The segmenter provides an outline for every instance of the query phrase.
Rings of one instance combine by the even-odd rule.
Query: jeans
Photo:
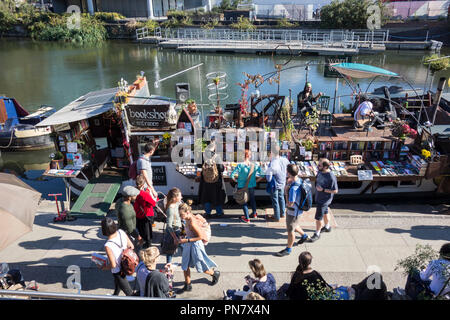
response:
[[[205,211],[207,215],[210,215],[212,210],[212,206],[211,203],[207,202],[208,203],[204,203],[204,205]],[[222,205],[218,205],[215,207],[217,215],[223,215],[223,210]]]
[[[249,188],[248,190],[249,198],[249,202],[251,206],[253,215],[254,214],[256,214],[256,205],[255,194],[255,189],[253,188]],[[248,204],[249,203],[245,203],[243,206],[243,209],[245,216],[246,219],[249,219]]]
[[[171,263],[174,255],[177,253],[178,249],[182,252],[183,251],[183,247],[180,245],[179,245],[173,254],[166,254],[166,263]],[[174,230],[174,231],[177,237],[180,238],[181,236],[181,229],[177,229],[179,228],[175,229]],[[163,231],[166,232],[167,232],[167,230]]]
[[[115,289],[113,295],[117,296],[118,295],[119,295],[121,289],[125,294],[127,296],[131,296],[133,292],[129,283],[125,276],[123,278],[120,274],[120,272],[118,273],[113,274],[115,286]]]
[[[285,207],[286,207],[284,195],[284,190],[283,188],[281,189],[274,189],[273,193],[271,193],[272,207],[273,205],[275,219],[279,220],[280,219],[280,215],[284,216],[285,212]]]
[[[137,217],[136,222],[137,228],[140,234],[144,241],[143,248],[145,249],[151,246],[152,244],[152,229],[153,217],[146,217],[143,219],[138,219]]]

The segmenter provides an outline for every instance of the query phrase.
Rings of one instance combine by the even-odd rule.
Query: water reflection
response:
[[[22,40],[0,40],[0,65],[3,75],[0,79],[0,89],[1,93],[14,97],[28,110],[33,111],[42,104],[51,105],[58,109],[87,92],[115,86],[122,77],[131,83],[140,71],[144,71],[149,81],[151,94],[175,97],[175,84],[181,82],[190,82],[191,98],[208,103],[205,74],[220,71],[226,72],[229,98],[221,103],[236,103],[241,93],[240,88],[235,83],[245,81],[244,71],[250,74],[265,74],[274,71],[274,63],[284,63],[288,57],[280,56],[273,58],[269,55],[182,53],[175,50],[162,50],[150,45],[138,44],[125,41],[109,41],[99,47],[79,47],[68,44],[48,42],[37,42]],[[288,96],[290,88],[294,98],[303,88],[306,78],[305,63],[313,62],[308,74],[308,80],[312,82],[314,91],[323,91],[326,95],[333,96],[336,82],[331,78],[323,78],[325,57],[297,56],[285,67],[300,66],[283,72],[281,78],[280,94]],[[400,74],[412,82],[416,88],[423,88],[428,70],[422,64],[422,56],[430,52],[416,51],[387,51],[376,55],[360,55],[353,58],[352,62],[365,63],[384,68]],[[200,80],[196,69],[162,82],[158,88],[154,88],[153,82],[200,63],[203,63]],[[341,80],[339,92],[345,105],[351,102],[351,89]],[[386,85],[408,86],[397,79],[386,80],[379,78],[370,87],[375,88]],[[277,93],[277,86],[266,83],[260,89],[262,94]],[[450,70],[435,74],[432,89],[435,89],[439,77],[450,77]],[[362,80],[358,82],[364,90],[371,81]],[[450,50],[444,49],[440,55],[447,55]],[[255,89],[250,88],[248,95]]]

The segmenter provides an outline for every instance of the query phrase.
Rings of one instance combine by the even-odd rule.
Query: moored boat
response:
[[[43,127],[35,127],[35,125],[51,115],[54,111],[53,107],[43,106],[35,112],[31,114],[23,108],[20,105],[14,98],[0,96],[0,151],[17,151],[34,150],[49,149],[54,147],[53,139],[50,137],[51,129],[49,126]]]

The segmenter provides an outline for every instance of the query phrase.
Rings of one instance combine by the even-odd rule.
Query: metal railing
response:
[[[0,290],[0,299],[18,299],[14,297],[28,298],[33,299],[45,299],[68,300],[137,300],[167,300],[160,298],[153,298],[130,296],[95,295],[81,294],[59,293],[51,292],[47,292],[20,290]]]
[[[283,44],[303,48],[307,48],[313,46],[356,49],[362,46],[384,45],[389,38],[389,30],[383,30],[372,31],[364,30],[296,30],[268,29],[249,31],[242,31],[234,29],[210,29],[191,28],[165,29],[157,28],[153,33],[154,36],[159,37],[163,41],[175,43],[177,47],[188,47],[196,45],[206,46],[210,47],[215,46],[223,46],[232,47],[243,46],[260,47],[264,45],[278,45]],[[144,34],[148,34],[148,29],[146,33],[141,29],[136,30],[138,39],[142,38]]]

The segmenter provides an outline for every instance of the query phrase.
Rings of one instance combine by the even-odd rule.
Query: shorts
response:
[[[328,204],[324,204],[326,205],[317,205],[316,209],[315,220],[321,221],[322,220],[324,215],[327,214],[328,214]]]
[[[288,213],[286,215],[286,227],[288,232],[291,233],[300,225],[300,218],[302,214],[303,213],[299,213],[297,216],[293,216]]]

